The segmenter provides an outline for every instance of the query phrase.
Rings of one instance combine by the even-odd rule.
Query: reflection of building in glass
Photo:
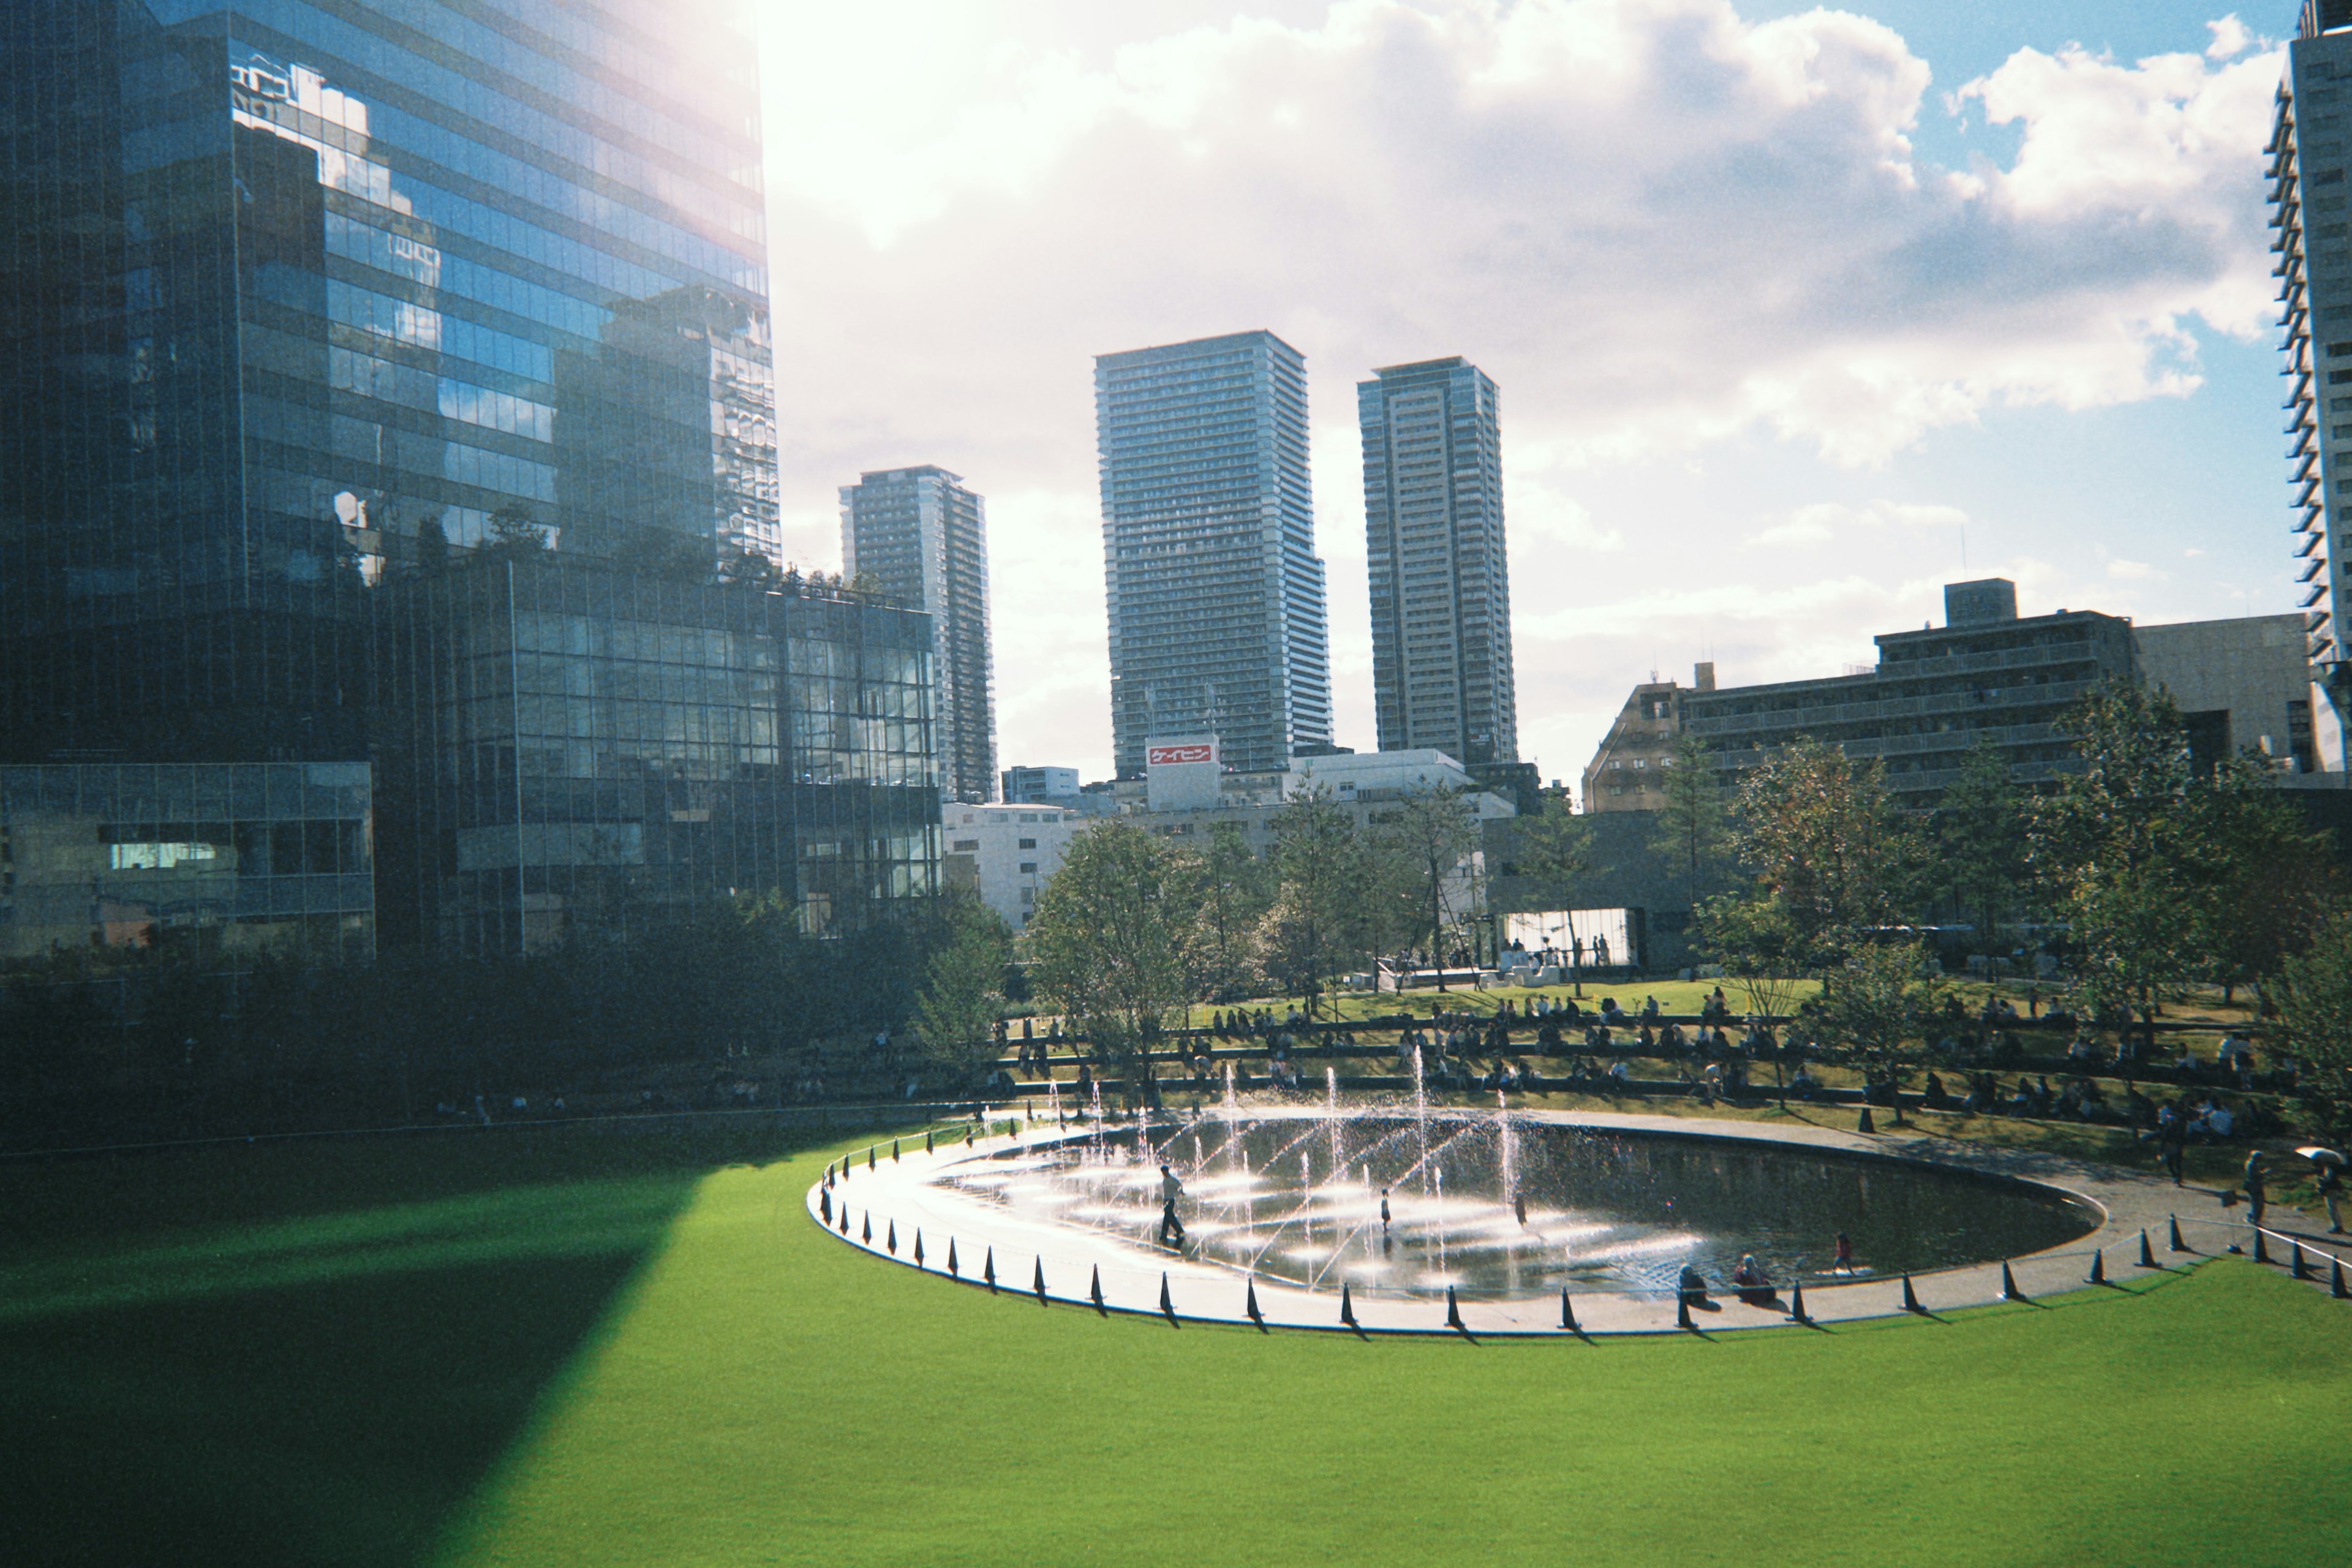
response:
[[[388,738],[382,774],[388,826],[383,858],[385,939],[475,954],[537,951],[574,933],[625,936],[635,924],[734,891],[789,898],[814,931],[858,924],[887,903],[935,890],[940,798],[932,759],[930,626],[924,616],[815,593],[683,584],[554,557],[535,563],[471,563],[395,584],[386,657],[390,706],[414,715],[408,731]]]
[[[864,473],[858,485],[840,489],[845,571],[853,577],[872,574],[883,592],[932,616],[939,683],[943,794],[956,801],[984,804],[992,797],[996,777],[984,504],[954,473],[927,466]]]
[[[373,948],[373,855],[369,771],[365,763],[118,765],[109,763],[0,768],[0,959],[28,958],[58,950],[171,944],[207,956],[283,944],[336,962],[365,959]]]
[[[11,222],[0,227],[14,323],[0,353],[0,758],[26,761],[357,762],[378,742],[380,600],[398,578],[482,539],[500,514],[551,528],[564,550],[657,529],[773,552],[775,475],[755,51],[740,0],[608,0],[588,6],[250,0],[47,0],[0,8]]]
[[[1497,395],[1491,379],[1458,357],[1383,368],[1357,388],[1363,457],[1376,715],[1381,752],[1434,748],[1474,765],[1517,761],[1516,699],[1499,449]]]
[[[1243,772],[1280,771],[1291,757],[1329,749],[1331,712],[1323,564],[1314,552],[1303,355],[1270,332],[1256,331],[1097,357],[1096,383],[1116,765],[1121,778],[1142,775],[1148,737],[1206,732],[1221,737],[1225,761]]]

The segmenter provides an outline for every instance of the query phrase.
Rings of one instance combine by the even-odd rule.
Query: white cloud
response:
[[[1343,731],[1368,710],[1352,433],[1352,383],[1374,365],[1461,352],[1501,384],[1515,594],[1544,620],[1605,560],[1619,582],[1704,579],[1744,540],[1786,549],[1873,527],[1885,539],[1965,523],[1958,508],[1857,501],[1851,520],[1754,501],[1735,510],[1726,453],[1789,447],[1835,469],[1879,468],[1929,435],[2006,406],[2084,409],[2193,392],[2198,330],[2255,333],[2271,310],[2258,174],[2278,56],[2215,23],[2210,41],[2135,63],[2022,49],[1952,101],[2020,134],[2014,158],[1944,170],[1913,151],[1930,69],[1892,28],[1830,9],[1752,24],[1722,0],[1359,0],[1119,40],[1143,8],[880,2],[858,7],[778,6],[767,47],[779,398],[793,536],[824,544],[833,488],[866,467],[936,460],[990,494],[1005,752],[1101,759],[1108,752],[1089,368],[1092,353],[1264,325],[1309,354],[1321,542],[1329,577]],[[1560,714],[1613,711],[1631,641],[1606,668],[1520,637],[1520,706],[1532,733]],[[1888,555],[1877,604],[1842,577],[1812,643],[1856,658],[1905,578]],[[1617,480],[1652,476],[1638,503]]]
[[[2107,562],[2105,571],[2110,577],[2123,581],[2143,581],[2158,575],[2155,567],[2147,563],[2125,559],[2114,559]]]

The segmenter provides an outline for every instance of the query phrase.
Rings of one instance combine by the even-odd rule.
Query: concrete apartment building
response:
[[[1059,867],[1070,841],[1091,824],[1076,811],[1050,806],[949,802],[941,806],[944,848],[941,871],[946,887],[971,891],[1017,931],[1026,926],[1043,889]]]
[[[2197,755],[2206,760],[2253,750],[2286,774],[2313,773],[2310,682],[2299,661],[2299,617],[2277,615],[2137,628],[2126,619],[2085,610],[2019,617],[2012,584],[1996,578],[1946,587],[1947,625],[1876,637],[1880,662],[1872,671],[1808,680],[1718,688],[1711,664],[1699,666],[1694,688],[1654,682],[1638,685],[1585,773],[1585,810],[1651,811],[1664,804],[1655,781],[1659,764],[1683,734],[1701,737],[1732,779],[1802,736],[1839,745],[1852,756],[1885,759],[1890,790],[1906,806],[1931,806],[1975,745],[1989,742],[2004,751],[2018,783],[2044,783],[2068,769],[2074,752],[2063,721],[2066,710],[2103,679],[2137,679],[2166,688],[2182,710]]]
[[[985,509],[984,500],[948,470],[929,465],[863,473],[859,484],[839,489],[845,573],[852,577],[870,573],[885,593],[931,616],[938,703],[935,723],[943,795],[956,800],[981,804],[995,796],[996,769]]]
[[[1517,760],[1516,695],[1496,386],[1482,372],[1458,356],[1381,369],[1359,385],[1377,734],[1381,753],[1435,749],[1473,765]]]
[[[1139,779],[1150,737],[1213,731],[1236,766],[1261,772],[1331,746],[1331,700],[1323,563],[1314,551],[1304,356],[1269,331],[1255,331],[1098,356],[1096,387],[1116,773]]]

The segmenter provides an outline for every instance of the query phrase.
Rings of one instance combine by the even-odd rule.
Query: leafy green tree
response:
[[[929,1059],[958,1078],[968,1079],[982,1074],[996,1058],[993,1028],[1003,1013],[1002,987],[1011,948],[1011,932],[1002,919],[970,892],[958,892],[944,900],[945,936],[930,955],[912,1016],[912,1027]]]
[[[2031,860],[2081,952],[2081,982],[2091,1001],[2101,1008],[2136,1005],[2151,1018],[2159,998],[2175,994],[2199,969],[2203,885],[2195,780],[2185,727],[2169,695],[2120,681],[2096,689],[2070,717],[2083,765],[2062,778],[2037,804],[2031,829]]]
[[[1230,1001],[1256,994],[1264,977],[1260,948],[1262,923],[1274,896],[1268,867],[1254,854],[1237,824],[1219,823],[1212,826],[1209,848],[1192,860],[1195,916],[1188,946],[1194,963],[1193,990],[1207,1001]]]
[[[1411,929],[1425,934],[1433,951],[1442,948],[1450,925],[1445,888],[1478,844],[1478,826],[1466,796],[1460,791],[1443,787],[1412,793],[1379,829],[1379,848],[1393,858],[1401,886],[1410,889],[1414,911]],[[1444,989],[1441,959],[1440,989]]]
[[[1981,741],[1966,752],[1958,778],[1946,789],[1932,818],[1939,878],[1954,903],[1975,925],[1977,949],[1990,957],[2002,952],[2002,922],[2016,910],[2027,871],[2027,806],[2011,778],[2009,764],[2000,747]]]
[[[1919,876],[1921,855],[1915,833],[1896,810],[1885,784],[1883,763],[1856,762],[1836,748],[1802,738],[1749,776],[1739,795],[1737,838],[1738,858],[1757,878],[1757,895],[1778,901],[1797,945],[1794,955],[1812,967],[1835,955],[1857,933],[1896,924]]]
[[[1674,868],[1683,882],[1686,906],[1694,910],[1719,886],[1736,845],[1720,773],[1704,739],[1687,734],[1680,738],[1662,763],[1664,773],[1660,785],[1664,803],[1658,812],[1652,839],[1652,851]]]
[[[1352,818],[1326,785],[1315,784],[1294,793],[1273,818],[1279,892],[1264,922],[1261,942],[1269,975],[1289,993],[1306,996],[1311,1004],[1319,994],[1323,981],[1362,948],[1362,937],[1377,916],[1372,900],[1372,868]]]
[[[1144,1082],[1148,1050],[1173,1015],[1190,1000],[1191,963],[1185,942],[1195,913],[1184,898],[1192,873],[1166,840],[1129,823],[1112,820],[1076,837],[1040,897],[1024,937],[1033,956],[1032,986],[1073,1023],[1105,1063],[1118,1068],[1132,1092]]]
[[[1891,1088],[1898,1081],[1905,1041],[1922,1036],[1940,998],[1940,985],[1930,968],[1924,945],[1916,942],[1864,941],[1852,945],[1841,962],[1825,970],[1815,1017],[1823,1042],[1853,1051],[1867,1066],[1885,1074]]]
[[[2205,976],[2222,984],[2227,1003],[2240,985],[2259,985],[2326,925],[2343,882],[2327,836],[2308,826],[2302,814],[2278,789],[2268,768],[2250,758],[2227,759],[2191,789],[2193,839],[2202,863],[2197,939]]]
[[[2318,1115],[2321,1131],[2341,1138],[2352,1125],[2352,910],[2338,910],[2323,922],[2304,951],[2283,959],[2268,991],[2281,1026],[2278,1046],[2301,1058],[2305,1065],[2298,1085],[2306,1104]]]

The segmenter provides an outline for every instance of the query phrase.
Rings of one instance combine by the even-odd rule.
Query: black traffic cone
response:
[[[1264,1332],[1265,1325],[1262,1312],[1255,1292],[1254,1279],[1246,1284],[1245,1315]]]
[[[1446,1327],[1459,1331],[1465,1329],[1459,1312],[1454,1286],[1448,1285],[1447,1289],[1447,1304]]]
[[[842,1235],[847,1236],[849,1228],[849,1221],[845,1200],[839,1209],[838,1223],[838,1229]]]
[[[2292,1243],[2291,1277],[2298,1280],[2308,1279],[2309,1273],[2304,1251],[2299,1242]]]
[[[2029,1300],[2017,1285],[2009,1261],[2003,1260],[2001,1267],[2001,1283],[2000,1300],[2022,1302]]]
[[[1091,1300],[1099,1316],[1107,1316],[1107,1307],[1099,1279],[1099,1268],[1097,1264],[1093,1270],[1090,1289]]]
[[[925,1148],[928,1154],[935,1152],[933,1134],[932,1131],[927,1130],[925,1136]]]
[[[1359,1327],[1352,1305],[1350,1286],[1348,1282],[1343,1281],[1339,1315],[1342,1323],[1352,1330]]]
[[[992,1244],[988,1248],[984,1258],[983,1278],[990,1293],[994,1296],[998,1290],[996,1271],[993,1267]]]
[[[886,1244],[889,1252],[894,1256],[896,1252],[895,1218],[887,1222],[887,1235]]]
[[[1797,1280],[1792,1287],[1791,1300],[1788,1315],[1792,1321],[1801,1324],[1808,1324],[1812,1321],[1805,1307],[1802,1294],[1801,1280]]]
[[[951,1237],[946,1268],[952,1278],[961,1278],[955,1239]]]
[[[832,1221],[832,1206],[829,1190],[820,1188],[820,1207],[822,1222],[830,1227]]]
[[[1172,1303],[1168,1275],[1163,1271],[1160,1303],[1160,1310],[1173,1327],[1178,1325],[1178,1321]]]
[[[2093,1260],[2086,1282],[2092,1284],[2101,1284],[2105,1283],[2104,1269],[2104,1249],[2095,1249]]]
[[[1925,1310],[1916,1293],[1911,1276],[1907,1272],[1902,1276],[1903,1299],[1903,1310],[1914,1313],[1924,1313]]]
[[[2333,1265],[2331,1278],[2331,1297],[2339,1300],[2352,1299],[2352,1290],[2348,1290],[2341,1260],[2336,1258]]]
[[[2257,1226],[2253,1230],[2253,1242],[2252,1258],[2256,1263],[2269,1263],[2271,1259],[2268,1252],[2265,1233]]]
[[[861,1240],[869,1247],[873,1238],[871,1232],[869,1209],[861,1223]]]
[[[1559,1326],[1563,1331],[1580,1332],[1580,1327],[1574,1315],[1569,1291],[1564,1286],[1560,1293],[1561,1321]]]
[[[918,1268],[922,1268],[924,1262],[924,1251],[919,1226],[915,1235],[912,1254],[912,1258]]]
[[[892,1156],[895,1163],[900,1161],[900,1147],[898,1140],[893,1140]]]
[[[1036,1259],[1034,1279],[1034,1291],[1042,1308],[1048,1304],[1047,1289],[1042,1268],[1042,1257]]]
[[[1875,1131],[1872,1111],[1866,1104],[1859,1110],[1856,1131],[1861,1133],[1874,1134]]]
[[[977,1130],[977,1123],[971,1127],[967,1128],[964,1142],[966,1148],[973,1147],[975,1142]]]
[[[2186,1253],[2189,1251],[2182,1237],[2177,1215],[2168,1218],[2168,1250],[2176,1254]]]
[[[2142,1229],[2139,1235],[2139,1254],[2137,1265],[2143,1268],[2155,1268],[2158,1267],[2154,1256],[2146,1230]]]
[[[867,1152],[869,1172],[876,1170],[876,1151],[874,1146],[869,1146]]]

